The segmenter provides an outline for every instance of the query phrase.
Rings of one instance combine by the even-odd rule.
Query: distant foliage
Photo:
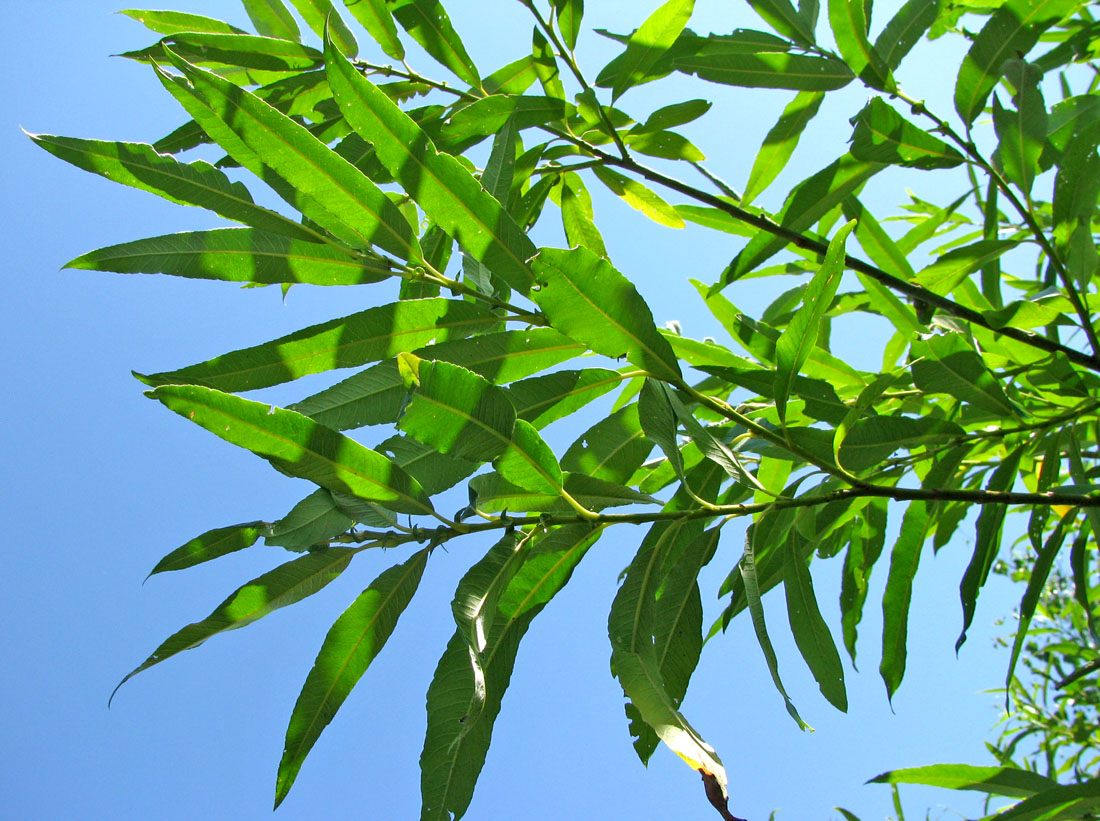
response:
[[[126,57],[147,64],[187,114],[179,128],[150,145],[31,135],[48,152],[108,179],[222,215],[230,226],[142,239],[85,253],[69,267],[259,284],[367,285],[377,306],[200,363],[139,377],[154,401],[316,488],[280,520],[218,527],[168,554],[152,572],[177,571],[265,541],[291,552],[287,562],[234,591],[212,614],[172,635],[129,676],[321,590],[365,551],[392,547],[398,561],[367,586],[326,635],[289,722],[275,802],[285,799],[311,747],[389,638],[441,544],[475,533],[495,533],[500,540],[468,569],[453,597],[455,628],[427,693],[422,819],[458,819],[468,809],[524,633],[606,531],[639,542],[608,615],[611,663],[627,700],[627,720],[643,763],[662,741],[702,775],[707,797],[727,820],[727,773],[716,751],[679,710],[704,642],[699,572],[712,560],[728,567],[715,634],[746,610],[791,717],[803,724],[781,683],[760,597],[782,586],[795,642],[829,703],[847,709],[842,655],[821,611],[809,566],[816,556],[842,575],[840,644],[853,660],[872,571],[886,575],[880,672],[891,697],[904,679],[911,585],[927,545],[938,550],[972,519],[974,554],[960,582],[962,645],[980,593],[1000,555],[1008,509],[1025,511],[1030,555],[1007,681],[1021,659],[1041,678],[1094,659],[1096,533],[1100,532],[1100,362],[1097,213],[1100,184],[1100,23],[1083,0],[911,1],[873,24],[871,0],[748,0],[759,27],[705,34],[690,29],[693,0],[671,0],[619,32],[586,30],[582,0],[522,0],[534,23],[530,54],[483,73],[437,0],[292,0],[243,0],[257,34],[186,12],[127,10],[162,39]],[[660,227],[703,226],[740,247],[727,266],[690,283],[728,336],[700,341],[658,326],[630,277],[610,259],[589,190],[600,185]],[[1012,766],[1021,724],[1009,724],[999,767],[947,765],[882,774],[877,781],[931,783],[1024,800],[998,819],[1083,818],[1100,808],[1094,758],[1072,758],[1072,784]],[[696,144],[677,130],[709,113],[702,96],[643,112],[622,109],[631,89],[676,74],[698,77],[700,95],[767,93],[788,101],[736,191],[704,163],[727,146],[720,123]],[[752,204],[777,180],[832,91],[860,85],[865,106],[852,112],[850,149],[791,188],[775,213]],[[898,84],[898,68],[923,38],[965,40],[950,111],[935,111]],[[859,196],[871,178],[934,172],[937,203],[913,196],[876,215]],[[354,372],[285,408],[240,395],[339,368]],[[873,315],[883,333],[860,344],[882,358],[880,372],[860,370],[831,352],[831,339],[868,328],[859,315]],[[790,282],[759,318],[732,302],[748,277]],[[1061,645],[1030,649],[1037,615],[1061,617],[1071,599],[1077,609]],[[582,70],[584,42],[598,35],[620,44],[616,58],[592,74]],[[557,454],[542,432],[561,418],[582,418],[585,433]],[[1096,720],[1094,709],[1044,718],[1070,736]],[[1074,575],[1054,596],[1043,593],[1052,566],[1068,551]],[[236,168],[286,201],[281,212],[257,204]],[[531,229],[560,220],[566,247],[537,247]],[[469,503],[452,516],[440,511],[440,495],[462,485]],[[750,518],[744,548],[723,527]],[[1093,667],[1071,692],[1095,694]],[[185,159],[204,145],[219,162]],[[1012,689],[1017,712],[1028,690]]]

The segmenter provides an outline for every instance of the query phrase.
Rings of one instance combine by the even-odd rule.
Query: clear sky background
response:
[[[110,690],[169,634],[206,614],[236,587],[287,558],[282,549],[260,546],[194,570],[141,581],[162,555],[209,528],[283,515],[309,489],[145,399],[129,372],[175,368],[393,298],[393,289],[292,289],[285,302],[277,289],[58,269],[68,260],[94,248],[151,235],[215,226],[218,219],[78,171],[37,148],[18,130],[151,143],[186,119],[147,67],[107,55],[145,46],[156,37],[116,11],[117,0],[45,0],[37,4],[5,2],[0,60],[3,232],[7,262],[1,279],[0,314],[8,377],[0,410],[4,485],[0,506],[6,550],[0,691],[0,815],[9,819],[262,818],[269,814],[285,726],[327,627],[374,575],[406,554],[364,555],[322,593],[144,673],[124,686],[108,711]],[[995,577],[959,660],[952,649],[961,621],[956,587],[970,552],[970,531],[964,525],[952,546],[925,558],[915,586],[907,677],[891,708],[877,674],[884,561],[876,570],[861,632],[860,673],[848,670],[850,712],[840,715],[824,701],[788,637],[781,593],[765,600],[785,682],[814,733],[801,733],[785,713],[746,619],[708,645],[683,709],[728,765],[733,812],[754,821],[835,819],[840,804],[867,821],[892,816],[888,788],[862,783],[885,769],[944,762],[989,763],[982,744],[997,716],[995,696],[981,692],[1002,682],[1006,656],[993,650],[994,619],[1007,613],[1016,594]],[[643,535],[623,528],[604,537],[526,636],[468,819],[711,819],[697,776],[663,748],[644,769],[631,749],[619,685],[609,676],[606,616],[620,573]],[[390,642],[312,752],[277,818],[417,818],[425,689],[452,628],[449,605],[455,582],[489,544],[460,540],[433,555],[420,591]],[[637,283],[659,322],[680,319],[687,336],[719,335],[685,280],[712,281],[737,248],[725,238],[663,229],[602,194],[595,194],[598,219],[614,263]],[[690,135],[709,156],[713,170],[740,188],[757,147],[791,93],[741,90],[680,79],[628,93],[622,106],[639,115],[688,96],[705,96],[717,105]],[[530,41],[530,25],[516,2],[451,0],[448,9],[484,74],[521,55]],[[841,154],[861,90],[821,113],[840,125],[812,134],[765,204],[776,205],[787,186]],[[657,3],[590,0],[579,52],[593,75],[616,50],[590,28],[630,29]],[[701,31],[763,26],[744,3],[699,0],[692,26]],[[946,101],[952,79],[936,73],[951,61],[934,52],[912,58],[906,85],[914,95]],[[704,584],[707,625],[721,608],[714,591],[742,553],[743,526],[730,526]],[[957,817],[945,804],[974,815],[977,799],[903,788],[909,817]],[[825,616],[839,638],[839,560],[814,564]],[[238,3],[180,0],[173,7],[249,25]],[[885,205],[924,178],[883,175],[867,195]],[[726,291],[731,300],[757,315],[769,297],[751,280]],[[437,77],[446,73],[413,52],[412,65]],[[839,352],[858,358],[866,341],[852,337]],[[958,191],[932,189],[920,193],[945,201]],[[382,59],[364,34],[362,52]],[[560,243],[550,230],[539,241]]]

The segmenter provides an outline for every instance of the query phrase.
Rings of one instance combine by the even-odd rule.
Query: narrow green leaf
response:
[[[641,212],[655,222],[673,228],[682,228],[685,224],[677,211],[654,192],[638,181],[620,174],[603,166],[597,166],[592,169],[597,178],[632,208]]]
[[[1057,786],[1057,782],[1034,772],[1006,767],[981,767],[959,764],[940,764],[923,767],[890,771],[872,778],[868,783],[885,783],[894,784],[909,783],[956,790],[972,790],[994,795],[1024,798],[1043,792]]]
[[[497,318],[480,304],[440,298],[432,298],[388,304],[316,325],[260,345],[231,352],[207,361],[176,370],[141,377],[146,384],[199,384],[229,392],[259,389],[336,368],[357,366],[407,352],[429,343],[467,336],[492,324]]]
[[[1016,240],[983,239],[968,245],[953,249],[943,254],[933,263],[919,272],[913,282],[941,295],[948,294],[973,273],[988,263],[999,258],[1020,243]]]
[[[984,505],[977,520],[973,554],[960,583],[960,595],[963,613],[963,627],[955,645],[956,654],[966,639],[966,634],[974,616],[977,596],[987,579],[1001,548],[1001,534],[1007,510],[1004,505]],[[1021,458],[1030,447],[1030,443],[1018,447],[1009,452],[993,472],[986,486],[986,491],[1003,492],[1011,490],[1017,478]]]
[[[1005,62],[1013,58],[1022,58],[1037,42],[1044,31],[1077,7],[1077,0],[1008,0],[993,13],[978,34],[960,67],[956,83],[954,101],[956,110],[969,127],[985,107],[985,103],[1001,76]]]
[[[628,134],[624,141],[628,147],[639,153],[660,158],[674,160],[684,160],[690,162],[702,162],[707,158],[701,150],[680,134],[670,131],[655,131],[636,134]]]
[[[169,46],[174,53],[191,63],[205,65],[224,65],[269,72],[287,72],[308,70],[320,67],[323,60],[321,53],[313,48],[283,39],[245,34],[229,34],[184,31],[168,36],[161,41],[161,46]],[[154,49],[149,55],[157,60],[159,49]]]
[[[784,547],[784,587],[790,626],[798,648],[819,686],[821,693],[834,707],[843,712],[847,712],[847,700],[842,663],[828,627],[821,614],[813,587],[812,579],[804,557],[796,539],[788,539]]]
[[[845,242],[856,224],[852,221],[843,226],[834,236],[830,243],[824,262],[809,284],[804,294],[802,306],[791,320],[786,329],[776,342],[776,369],[774,397],[781,424],[785,424],[786,405],[795,380],[817,342],[823,317],[831,304],[844,270]]]
[[[442,133],[448,140],[459,141],[472,137],[481,137],[498,133],[513,115],[517,129],[526,129],[561,120],[566,116],[566,105],[564,101],[553,97],[494,94],[476,101],[455,113],[444,126]]]
[[[910,367],[916,387],[925,392],[947,394],[994,414],[999,418],[1015,416],[1019,413],[1015,405],[1005,394],[1000,384],[981,359],[960,334],[949,333],[935,335],[911,344],[913,361]]]
[[[358,53],[358,45],[356,39],[332,4],[331,0],[292,0],[292,3],[310,27],[318,36],[323,38],[327,27],[329,34],[343,52],[353,57]]]
[[[870,87],[891,93],[896,90],[896,84],[885,60],[868,40],[869,5],[865,6],[864,0],[828,0],[829,21],[840,53],[850,70],[864,81]]]
[[[963,155],[943,141],[905,119],[891,106],[876,96],[853,119],[855,127],[852,139],[851,154],[863,161],[888,163],[925,169],[948,168],[964,163]]]
[[[395,435],[378,444],[375,449],[382,453],[389,455],[392,460],[418,481],[429,495],[440,493],[474,473],[479,468],[479,462],[462,459],[440,453],[434,449],[410,437]]]
[[[709,101],[698,99],[694,99],[672,104],[660,108],[655,111],[646,119],[645,123],[634,126],[631,130],[630,134],[639,134],[663,131],[694,121],[708,112],[712,105]]]
[[[597,84],[615,74],[611,100],[617,100],[624,92],[646,76],[654,65],[670,48],[684,29],[693,11],[694,0],[669,0],[655,10],[630,37],[626,49],[602,70],[596,80]]]
[[[315,231],[278,213],[255,204],[247,188],[241,182],[233,182],[220,170],[203,161],[184,163],[158,152],[152,146],[138,143],[105,142],[40,134],[27,134],[39,146],[71,164],[119,183],[154,193],[172,202],[206,208],[226,218],[297,239],[318,242],[323,237]]]
[[[912,585],[918,566],[929,523],[927,504],[922,501],[914,501],[909,504],[903,519],[899,536],[892,550],[889,573],[883,599],[883,645],[880,673],[887,689],[888,698],[892,698],[904,676],[907,653],[907,636],[908,616],[912,593]]]
[[[381,91],[361,74],[329,44],[326,55],[330,83],[346,119],[364,139],[373,144],[379,159],[436,224],[459,242],[466,251],[522,294],[529,292],[533,277],[526,261],[536,252],[534,245],[503,208],[453,156],[439,153],[426,134]]]
[[[300,31],[293,17],[281,0],[242,0],[246,12],[259,33],[265,36],[291,40],[296,42],[300,40]]]
[[[569,580],[573,570],[602,532],[583,525],[555,529],[531,537],[522,560],[505,586],[497,593],[495,612],[485,615],[484,644],[475,656],[461,629],[456,629],[437,666],[427,697],[427,730],[421,759],[422,821],[449,821],[462,817],[470,801],[488,749],[493,727],[512,673],[520,641],[534,618]],[[460,587],[466,598],[479,598],[495,580],[492,572],[485,573],[487,562],[501,563],[501,557],[491,554],[469,570]],[[512,549],[503,545],[497,552]]]
[[[168,554],[158,562],[149,575],[185,569],[251,546],[267,532],[269,526],[263,522],[252,522],[244,524],[210,530],[191,540]]]
[[[665,383],[646,377],[639,395],[638,409],[640,422],[645,436],[660,447],[672,466],[678,478],[684,479],[684,466],[677,435],[678,424],[673,410],[670,391]]]
[[[993,118],[999,144],[992,158],[1007,180],[1029,195],[1035,178],[1039,171],[1040,156],[1047,141],[1047,112],[1039,84],[1042,74],[1035,66],[1018,59],[1006,61],[1003,70],[1004,77],[1016,90],[1013,100],[1015,109],[1005,109],[994,94]]]
[[[399,37],[392,13],[387,8],[386,0],[344,0],[345,6],[367,31],[389,57],[395,60],[403,60],[405,55],[404,47]]]
[[[304,283],[327,286],[368,284],[380,281],[394,275],[388,264],[374,257],[357,257],[330,245],[304,241],[251,228],[232,228],[198,232],[186,232],[153,237],[98,249],[71,260],[63,267],[123,273],[155,273],[192,278],[238,282],[271,283]]]
[[[199,386],[165,385],[147,393],[172,410],[229,442],[249,450],[272,463],[281,472],[309,480],[323,487],[380,503],[393,510],[413,514],[431,514],[432,508],[430,500],[418,483],[382,455],[300,414]]]
[[[601,235],[596,225],[590,196],[579,175],[574,172],[567,172],[562,175],[561,200],[562,221],[568,244],[571,248],[582,247],[587,248],[602,257],[607,258],[608,254]]]
[[[350,529],[354,523],[353,519],[340,510],[329,491],[323,488],[319,488],[297,504],[283,517],[271,525],[270,532],[265,537],[266,543],[298,552],[304,551]]]
[[[814,28],[811,21],[794,8],[788,0],[749,0],[750,4],[762,18],[766,20],[776,31],[804,45],[813,45],[815,41]]]
[[[652,450],[653,444],[644,436],[639,417],[639,405],[635,403],[622,408],[591,427],[569,447],[561,461],[561,465],[565,470],[620,484],[626,483],[642,465]]]
[[[531,263],[539,279],[539,289],[532,292],[532,298],[546,314],[552,325],[566,335],[589,346],[593,351],[612,357],[624,356],[632,363],[660,379],[677,382],[681,376],[678,362],[668,343],[658,332],[649,309],[632,284],[606,261],[588,249],[579,248],[571,250],[541,249]]]
[[[777,221],[785,228],[798,232],[804,232],[861,187],[870,177],[886,166],[881,164],[865,162],[846,154],[792,189],[777,217]],[[719,283],[713,290],[718,290],[756,269],[761,264],[788,245],[787,239],[762,231],[756,234],[723,273]]]
[[[759,523],[759,519],[747,530],[744,554],[738,566],[747,604],[758,643],[764,655],[774,684],[784,701],[787,711],[802,730],[810,727],[801,718],[786,691],[779,676],[778,663],[767,629],[762,605],[755,557],[756,545],[755,533]]]
[[[595,368],[591,369],[559,371],[542,376],[538,376],[515,383],[508,388],[510,398],[516,408],[518,418],[524,419],[540,429],[557,420],[565,417],[622,384],[623,378],[618,372]]]
[[[465,82],[476,88],[480,86],[480,79],[476,67],[467,53],[442,4],[437,0],[389,0],[388,5],[393,15],[405,30],[431,56]]]
[[[850,539],[845,557],[840,597],[844,643],[854,666],[856,658],[857,628],[861,620],[868,591],[871,572],[880,555],[885,542],[887,516],[886,499],[871,500],[864,508],[860,519],[849,530]]]
[[[446,362],[422,360],[416,364],[418,382],[408,406],[401,418],[398,427],[413,437],[443,453],[479,461],[489,461],[500,455],[509,447],[515,422],[515,411],[503,390],[490,384],[487,380],[464,368]]]
[[[476,476],[469,483],[469,489],[477,495],[476,508],[486,513],[516,512],[521,511],[540,513],[544,512],[576,514],[576,510],[559,494],[540,493],[512,485],[495,472]],[[660,504],[657,500],[646,494],[618,484],[587,476],[581,473],[564,473],[563,488],[576,502],[594,512],[609,507],[637,504]]]
[[[904,58],[937,18],[939,13],[941,4],[940,0],[907,0],[886,25],[875,40],[874,47],[875,51],[880,54],[888,67],[892,71],[897,69]]]
[[[548,494],[561,493],[564,475],[553,452],[531,424],[522,420],[516,420],[507,449],[494,463],[496,469],[506,481],[525,489]]]
[[[721,84],[755,88],[774,88],[804,91],[827,91],[843,88],[855,77],[844,63],[837,59],[775,52],[762,52],[754,54],[721,53],[678,56],[673,62],[676,70],[697,76],[701,79]]]
[[[754,161],[742,198],[742,205],[747,205],[771,184],[786,165],[808,123],[816,114],[825,95],[822,91],[801,91],[785,108],[778,121],[769,131]]]
[[[393,202],[371,181],[302,126],[251,93],[171,55],[173,62],[191,82],[189,89],[162,74],[162,80],[201,125],[242,165],[266,180],[274,173],[282,182],[275,187],[281,195],[289,195],[288,201],[309,217],[342,238],[363,248],[375,244],[403,259],[416,259],[421,251],[410,226]]]
[[[1087,287],[1100,265],[1100,259],[1093,237],[1092,221],[1100,188],[1100,160],[1095,149],[1100,140],[1100,122],[1093,122],[1067,144],[1055,179],[1053,203],[1054,236],[1055,246],[1064,260],[1072,278],[1081,287]]]
[[[584,7],[583,0],[552,0],[559,29],[566,44],[570,49],[574,49],[580,33]]]
[[[284,749],[278,772],[275,797],[276,809],[288,794],[306,757],[318,738],[374,659],[381,652],[417,589],[431,549],[423,549],[414,554],[409,560],[386,570],[365,589],[331,627],[298,697],[287,729]]]
[[[164,35],[171,35],[182,31],[241,34],[247,33],[245,31],[222,21],[200,15],[173,11],[127,9],[118,12],[143,24],[152,31]]]
[[[1015,673],[1016,665],[1029,633],[1031,623],[1051,570],[1064,542],[1066,532],[1063,524],[1064,520],[1059,520],[1054,529],[1040,550],[1032,567],[1027,586],[1019,607],[1018,625],[1012,648],[1010,660],[1006,675],[1006,698],[1011,688]]]
[[[213,636],[226,631],[243,627],[278,609],[295,603],[317,592],[342,573],[356,553],[356,549],[342,548],[331,548],[304,555],[254,579],[234,592],[205,619],[186,626],[168,638],[140,665],[124,677],[115,690],[135,675],[181,652],[197,646]]]

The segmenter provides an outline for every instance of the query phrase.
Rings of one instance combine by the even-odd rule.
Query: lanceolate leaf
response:
[[[569,580],[573,569],[602,532],[582,525],[555,529],[533,537],[507,585],[496,594],[496,613],[486,619],[485,643],[475,656],[461,629],[456,630],[437,666],[427,697],[428,726],[421,758],[422,820],[449,821],[463,817],[484,762],[503,695],[510,681],[519,643],[533,619]],[[476,564],[465,576],[471,581],[480,577],[482,587],[465,586],[466,596],[475,596],[494,580]]]
[[[494,463],[496,470],[509,482],[519,487],[537,492],[552,494],[561,492],[563,481],[562,470],[553,452],[531,424],[521,420],[516,420],[507,450]]]
[[[191,540],[162,558],[148,575],[151,576],[158,573],[181,570],[251,546],[268,531],[268,525],[262,521],[244,524],[210,530]]]
[[[742,205],[747,205],[759,193],[766,189],[786,165],[808,123],[816,114],[826,94],[819,91],[802,91],[788,104],[777,122],[769,131],[756,157],[742,196]]]
[[[1000,78],[1006,61],[1012,58],[1022,57],[1036,44],[1042,32],[1075,8],[1077,4],[1076,0],[1009,0],[993,13],[975,39],[959,70],[954,97],[956,110],[969,127],[982,111],[990,93]]]
[[[880,673],[886,686],[889,699],[895,693],[904,675],[907,653],[907,632],[909,607],[912,594],[912,585],[918,566],[929,523],[926,502],[917,500],[910,503],[903,518],[899,537],[892,550],[889,573],[883,599],[883,645]]]
[[[531,296],[547,315],[552,325],[566,335],[589,346],[593,351],[612,357],[624,356],[633,364],[662,379],[677,381],[681,375],[677,360],[668,343],[656,330],[650,310],[631,283],[605,260],[588,249],[579,248],[569,251],[543,248],[531,263],[539,279],[539,287]]]
[[[431,514],[431,502],[418,483],[385,457],[300,414],[202,387],[187,385],[164,385],[148,393],[172,410],[231,443],[247,449],[271,462],[277,469],[289,475],[307,479],[323,487],[380,503],[393,510],[413,514]]]
[[[294,19],[281,0],[242,0],[248,15],[256,28],[262,35],[296,41],[300,40],[300,31]]]
[[[327,28],[330,35],[344,53],[354,57],[358,50],[356,39],[332,4],[332,0],[291,0],[294,6],[306,21],[310,27],[319,37],[323,37]]]
[[[514,116],[516,128],[525,129],[563,119],[566,112],[565,102],[557,98],[495,94],[483,98],[462,109],[449,119],[443,130],[443,135],[448,139],[458,141],[474,136],[481,137],[499,132],[510,118]]]
[[[815,41],[815,37],[812,22],[793,7],[789,0],[750,0],[750,5],[778,32],[806,45],[812,45]]]
[[[149,29],[160,34],[168,35],[183,31],[245,34],[245,31],[222,21],[200,15],[173,11],[143,10],[130,9],[117,12],[144,24]]]
[[[752,54],[706,54],[681,56],[674,60],[675,69],[696,75],[702,79],[717,83],[745,87],[790,89],[804,91],[827,91],[842,88],[854,79],[852,72],[840,60],[795,54],[771,52]]]
[[[891,106],[876,96],[855,118],[856,127],[853,134],[851,153],[858,159],[927,169],[955,167],[965,160],[958,151],[904,118]]]
[[[624,377],[615,371],[593,368],[594,369],[559,371],[513,383],[508,389],[509,396],[517,410],[517,417],[530,422],[540,429],[561,418],[565,417],[622,384]]]
[[[918,388],[927,392],[948,394],[999,416],[1012,416],[1018,414],[1015,405],[1008,399],[999,383],[974,350],[965,341],[960,334],[948,333],[932,336],[925,340],[913,342],[911,348],[914,360],[911,366],[914,382]]]
[[[307,70],[320,67],[322,60],[321,54],[315,49],[282,39],[249,35],[195,32],[181,32],[166,38],[162,43],[169,45],[176,54],[190,62],[206,64],[217,63],[264,71],[282,72]]]
[[[683,228],[684,222],[675,209],[651,190],[638,181],[620,174],[601,165],[593,168],[595,176],[625,202],[659,224],[674,228]]]
[[[1059,520],[1054,529],[1042,547],[1031,570],[1030,577],[1019,608],[1019,623],[1012,647],[1010,660],[1006,675],[1006,695],[1011,687],[1015,672],[1016,665],[1028,634],[1031,622],[1055,561],[1065,539],[1066,531],[1063,520]]]
[[[828,0],[829,20],[838,48],[848,67],[870,87],[889,92],[894,92],[896,85],[885,60],[869,42],[867,33],[869,22],[867,15],[870,5],[865,5],[864,0]]]
[[[602,71],[596,82],[613,72],[616,77],[612,92],[612,101],[617,99],[640,79],[645,78],[653,66],[673,44],[684,29],[693,10],[694,0],[669,0],[652,13],[630,38],[626,50]]]
[[[342,250],[331,245],[293,239],[287,236],[249,228],[232,228],[164,235],[97,249],[68,262],[64,267],[124,273],[157,273],[191,278],[241,282],[328,285],[354,285],[378,282],[393,275],[391,267],[379,258]]]
[[[319,488],[293,507],[287,515],[272,524],[270,531],[265,537],[266,543],[298,552],[304,551],[348,530],[355,521],[338,508],[331,492],[323,488]]]
[[[272,386],[309,374],[367,363],[412,350],[428,343],[466,336],[487,327],[497,319],[488,310],[475,303],[439,298],[408,300],[374,308],[308,328],[261,345],[228,353],[214,359],[178,370],[141,377],[148,384],[200,384],[226,391],[240,391]]]
[[[403,60],[405,53],[392,14],[388,9],[386,0],[343,0],[348,9],[382,48],[387,55],[396,60]]]
[[[994,157],[1006,179],[1015,184],[1026,194],[1030,194],[1035,177],[1039,172],[1040,157],[1047,141],[1047,113],[1039,84],[1042,74],[1035,66],[1014,58],[1004,65],[1004,76],[1017,91],[1013,99],[1015,109],[1002,107],[999,98],[994,94],[993,117],[999,144]]]
[[[526,294],[532,283],[532,275],[526,261],[537,249],[504,209],[455,158],[438,152],[432,142],[419,126],[380,90],[358,72],[330,43],[327,48],[326,57],[329,80],[345,118],[365,140],[372,143],[381,162],[434,221],[461,244],[464,250],[521,293]]]
[[[465,82],[474,87],[480,86],[478,71],[467,53],[444,8],[438,0],[389,0],[388,5],[393,15],[401,25],[431,56]]]
[[[881,31],[874,44],[874,48],[881,56],[890,70],[896,70],[904,58],[937,17],[940,6],[940,0],[908,0]]]
[[[342,573],[356,552],[353,548],[330,548],[309,554],[280,566],[258,577],[235,591],[204,620],[186,626],[164,641],[145,661],[126,676],[115,690],[135,675],[183,651],[197,646],[218,633],[246,626],[275,610],[297,602],[317,592]]]
[[[958,790],[972,790],[994,795],[1024,798],[1044,792],[1057,786],[1057,782],[1034,772],[1007,767],[981,767],[958,764],[941,764],[923,767],[891,771],[878,775],[867,783],[909,783]]]
[[[254,203],[250,193],[242,183],[232,181],[221,171],[201,160],[184,163],[158,152],[151,146],[138,143],[107,142],[55,136],[30,134],[31,139],[47,151],[76,166],[122,184],[152,192],[172,202],[206,208],[224,217],[272,232],[301,240],[320,242],[324,237],[310,228]]]
[[[810,283],[804,295],[804,302],[776,343],[776,355],[775,400],[781,423],[785,421],[785,407],[796,377],[817,343],[822,318],[831,305],[844,269],[846,239],[855,226],[854,221],[842,227],[830,242],[824,262]]]
[[[314,744],[371,663],[383,648],[419,585],[430,551],[423,548],[408,560],[386,570],[368,586],[331,627],[296,702],[287,731],[285,745],[277,779],[275,801],[276,808],[287,795],[303,762]]]
[[[552,4],[555,10],[558,26],[567,45],[571,49],[575,48],[581,28],[581,22],[583,14],[583,0],[552,0]]]
[[[210,73],[188,64],[168,52],[174,63],[188,77],[194,90],[191,97],[183,86],[164,77],[165,86],[175,94],[204,129],[243,166],[265,179],[265,167],[277,174],[283,183],[279,193],[284,196],[287,184],[294,189],[289,202],[301,208],[305,214],[338,235],[364,247],[374,244],[404,259],[419,258],[420,249],[408,223],[397,208],[373,182],[311,134],[307,129],[250,93]],[[232,135],[223,141],[225,131]]]

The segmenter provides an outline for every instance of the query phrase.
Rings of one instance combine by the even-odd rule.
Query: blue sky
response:
[[[9,249],[0,308],[5,347],[11,354],[1,430],[6,493],[0,499],[7,548],[0,728],[0,805],[6,818],[261,818],[269,813],[287,718],[327,627],[371,578],[404,555],[365,556],[321,594],[181,656],[128,682],[108,711],[106,699],[119,679],[180,626],[203,617],[235,587],[278,563],[286,554],[264,545],[194,570],[141,582],[159,557],[206,529],[283,514],[309,490],[145,399],[129,371],[168,370],[391,298],[389,291],[292,289],[285,302],[277,290],[58,269],[84,251],[126,240],[217,225],[217,219],[78,171],[38,149],[18,130],[151,143],[185,119],[147,67],[108,55],[147,45],[154,37],[105,0],[48,0],[7,6],[2,33],[4,236]],[[908,675],[891,708],[877,674],[880,594],[886,566],[878,567],[862,631],[860,674],[849,670],[849,713],[838,714],[821,697],[786,633],[782,597],[765,601],[786,684],[815,733],[801,733],[787,717],[746,620],[707,646],[684,710],[725,758],[736,814],[760,821],[776,808],[782,820],[840,818],[830,807],[843,805],[867,821],[892,814],[887,788],[861,785],[881,770],[941,762],[986,763],[982,742],[997,714],[991,689],[1002,679],[1006,658],[992,650],[993,619],[1008,611],[1012,594],[995,578],[959,660],[952,651],[960,620],[956,586],[970,551],[964,530],[954,545],[925,560],[915,587]],[[695,775],[664,749],[643,769],[630,747],[619,686],[609,675],[606,616],[617,580],[643,534],[625,529],[602,538],[563,593],[539,616],[525,640],[468,819],[714,818]],[[277,818],[416,817],[425,689],[450,631],[449,601],[458,577],[489,545],[456,541],[433,558],[420,591],[387,647],[315,748]],[[598,194],[595,202],[612,258],[648,298],[658,321],[680,320],[688,336],[718,335],[685,283],[688,276],[712,281],[735,249],[695,231],[670,232]],[[691,136],[713,157],[713,169],[739,187],[784,98],[679,80],[624,97],[624,107],[643,113],[691,94],[716,101],[715,110]],[[477,15],[491,4],[452,0],[450,11],[480,67],[488,71],[522,54],[530,31],[519,3],[496,0],[490,26]],[[591,27],[630,28],[653,3],[591,1],[580,49],[584,65],[594,73],[613,52]],[[805,145],[772,196],[842,152],[846,131],[838,128]],[[745,4],[700,1],[692,25],[700,30],[760,27]],[[703,592],[708,618],[718,612],[716,585],[741,554],[741,527],[730,527]],[[834,630],[840,565],[835,561],[814,568],[819,597]],[[978,803],[944,793],[904,791],[912,818],[940,802],[974,813]],[[176,8],[248,24],[237,4],[182,0]],[[726,293],[752,313],[768,302],[751,281]],[[893,178],[887,202],[909,181]],[[444,73],[413,57],[427,73]]]

